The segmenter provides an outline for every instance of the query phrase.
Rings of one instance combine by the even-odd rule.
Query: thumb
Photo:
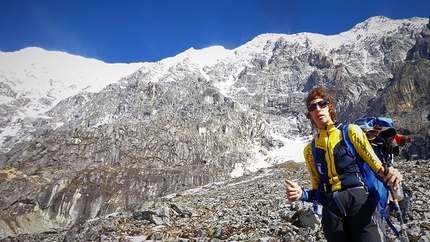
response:
[[[296,185],[298,184],[294,182],[287,179],[285,179],[285,181],[287,184],[288,185],[294,187],[298,186]]]

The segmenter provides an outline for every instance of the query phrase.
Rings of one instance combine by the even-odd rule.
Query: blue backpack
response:
[[[398,148],[393,143],[396,133],[394,129],[393,119],[380,117],[369,117],[355,120],[353,123],[359,126],[365,133],[369,141],[371,142],[375,152],[382,162],[386,163],[390,167],[392,160],[392,155]],[[349,151],[356,159],[356,160],[366,184],[368,190],[373,202],[378,204],[380,214],[384,218],[388,225],[399,238],[400,234],[390,221],[385,208],[387,204],[388,198],[389,187],[385,184],[380,176],[374,173],[370,166],[359,156],[354,148],[348,135],[348,129],[349,125],[344,125],[341,129],[343,139]],[[323,182],[321,178],[316,195],[317,200],[314,203],[314,212],[320,217],[322,216],[318,212],[318,203],[324,203],[324,197],[321,193]],[[312,142],[312,151],[314,155],[314,161],[319,171],[321,164],[316,159],[315,139]]]

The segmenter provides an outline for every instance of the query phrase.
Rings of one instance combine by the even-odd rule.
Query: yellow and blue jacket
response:
[[[312,151],[312,145],[308,144],[304,150],[304,156],[307,168],[309,172],[312,187],[309,196],[306,193],[306,199],[301,200],[313,201],[312,200],[315,193],[322,178],[324,182],[326,194],[336,191],[340,191],[353,187],[364,186],[365,182],[361,175],[359,166],[357,165],[354,156],[348,150],[346,145],[343,141],[341,130],[335,127],[334,123],[328,123],[325,129],[318,129],[318,133],[315,138],[316,157],[321,166],[319,171],[314,161],[314,157]],[[358,125],[349,125],[348,131],[348,135],[357,153],[371,167],[373,171],[377,173],[381,167],[382,163],[374,152],[365,134]]]

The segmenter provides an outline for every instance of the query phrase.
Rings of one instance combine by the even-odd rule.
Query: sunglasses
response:
[[[319,101],[315,103],[311,104],[307,107],[309,112],[311,112],[315,110],[317,106],[317,105],[322,109],[326,107],[327,107],[327,106],[329,103],[330,102],[326,100],[322,100],[320,101]]]

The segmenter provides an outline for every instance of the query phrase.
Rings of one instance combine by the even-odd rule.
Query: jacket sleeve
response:
[[[316,193],[316,189],[317,191],[320,179],[320,177],[318,171],[314,162],[314,158],[312,152],[312,148],[311,144],[309,144],[305,147],[304,152],[304,159],[310,176],[311,186],[312,184],[312,189],[308,191],[304,189],[303,190],[303,196],[301,200],[304,201],[309,202],[313,202],[316,198],[315,199]]]
[[[311,185],[313,190],[317,190],[319,185],[320,177],[318,171],[314,162],[314,158],[312,152],[312,148],[311,144],[309,144],[305,147],[304,152],[304,158],[308,171],[310,178]]]
[[[358,125],[350,125],[348,129],[348,135],[357,153],[372,169],[376,174],[380,169],[382,165],[382,163],[377,156],[374,151],[365,134]]]

